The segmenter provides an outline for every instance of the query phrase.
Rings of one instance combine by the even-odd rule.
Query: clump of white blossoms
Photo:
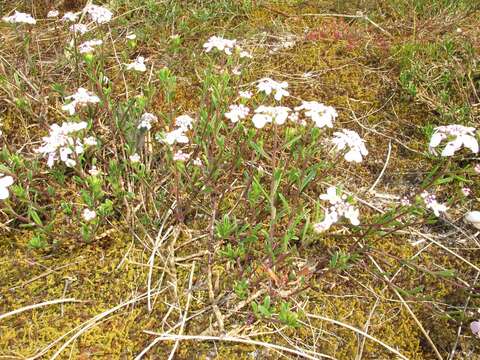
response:
[[[150,130],[152,126],[152,123],[157,121],[159,119],[154,114],[150,113],[146,112],[148,113],[145,113],[141,116],[139,125],[136,127],[139,129]]]
[[[72,167],[76,165],[76,161],[68,156],[74,154],[82,154],[84,151],[84,145],[78,138],[74,139],[71,134],[84,130],[87,126],[87,122],[81,122],[77,123],[71,122],[64,122],[61,126],[54,124],[50,126],[50,132],[48,136],[42,138],[43,142],[41,146],[35,150],[36,153],[40,153],[47,157],[47,166],[51,168],[59,158],[67,167]]]
[[[21,12],[15,11],[13,15],[9,16],[6,16],[2,18],[3,21],[8,23],[12,23],[22,24],[20,23],[26,24],[35,25],[36,21],[30,14]]]
[[[80,13],[66,12],[63,16],[61,20],[64,21],[73,22],[77,21],[79,14]]]
[[[189,142],[189,139],[185,133],[191,128],[194,121],[194,119],[187,115],[182,115],[176,118],[175,124],[177,128],[171,131],[164,134],[163,141],[169,145],[172,145],[176,143],[180,143],[185,144]]]
[[[237,105],[234,104],[229,106],[229,111],[223,115],[233,123],[237,123],[238,121],[243,119],[247,117],[250,111],[250,109],[246,106],[241,104]]]
[[[69,29],[70,29],[73,33],[82,35],[89,31],[88,26],[84,24],[74,24],[72,25],[71,25]]]
[[[325,126],[332,128],[333,126],[333,121],[337,118],[338,114],[334,108],[330,106],[325,105],[316,101],[302,101],[302,105],[295,107],[295,111],[304,111],[305,116],[311,118],[317,128],[322,128]]]
[[[328,230],[331,226],[337,222],[343,217],[349,220],[351,224],[357,226],[360,224],[359,217],[359,210],[351,204],[347,202],[347,197],[344,195],[338,196],[336,187],[328,187],[326,194],[320,195],[320,199],[330,202],[330,206],[325,213],[324,219],[320,222],[313,225],[315,231],[320,233],[321,232]]]
[[[87,13],[93,21],[99,24],[107,23],[111,21],[113,14],[111,11],[106,8],[97,5],[92,4],[88,5],[84,8],[85,13]]]
[[[427,209],[431,209],[437,217],[440,216],[441,211],[442,212],[446,212],[448,209],[445,205],[440,203],[436,200],[436,196],[433,194],[431,194],[426,191],[425,191],[420,195],[424,202]]]
[[[9,196],[9,191],[8,187],[12,185],[14,182],[13,177],[11,176],[5,176],[4,174],[0,173],[0,200],[4,200],[8,198]]]
[[[176,118],[175,123],[176,126],[184,131],[187,131],[188,129],[192,129],[194,119],[188,115],[181,115]]]
[[[464,220],[469,223],[473,225],[475,228],[480,229],[480,211],[469,211],[471,212],[467,212],[464,216]]]
[[[473,127],[466,127],[461,125],[453,124],[454,125],[440,126],[435,128],[429,144],[429,149],[431,153],[436,154],[435,147],[439,146],[443,140],[448,140],[447,144],[440,155],[446,157],[451,156],[463,146],[469,149],[474,153],[478,153],[479,147],[475,134],[476,129]]]
[[[248,99],[252,98],[253,94],[251,91],[239,91],[239,94],[240,98],[247,99]]]
[[[286,121],[291,110],[290,108],[282,106],[266,106],[262,105],[255,109],[255,114],[252,118],[252,122],[256,128],[263,128],[267,123],[271,123],[273,122],[278,125],[283,125]]]
[[[365,143],[355,131],[344,129],[342,129],[341,132],[334,132],[332,141],[335,145],[338,150],[348,149],[344,156],[345,160],[349,162],[355,162],[359,163],[362,162],[364,156],[368,155],[368,151],[366,148]]]
[[[54,9],[55,10],[50,10],[47,14],[47,18],[55,18],[59,16],[59,11]]]
[[[130,155],[129,159],[131,163],[138,163],[140,160],[140,155],[137,153],[133,153],[135,154]]]
[[[76,111],[77,106],[83,107],[89,104],[95,104],[100,102],[99,97],[82,87],[80,87],[75,94],[66,97],[66,99],[72,99],[71,102],[62,106],[62,110],[67,111],[70,115],[74,115]]]
[[[225,54],[230,55],[232,54],[232,51],[236,44],[236,40],[231,40],[227,39],[217,36],[211,36],[203,45],[203,47],[207,53],[214,49],[225,52]]]
[[[88,222],[94,220],[96,217],[96,212],[87,208],[85,208],[82,213],[82,216],[84,220]]]
[[[92,53],[95,49],[96,46],[99,46],[103,44],[103,41],[101,40],[94,39],[92,40],[86,41],[78,46],[80,54],[87,54]]]
[[[186,162],[190,157],[190,154],[184,153],[182,150],[178,150],[173,156],[173,160],[176,161]]]
[[[275,100],[279,101],[285,96],[289,96],[289,92],[286,90],[288,87],[288,83],[284,81],[282,82],[278,82],[270,78],[263,78],[258,81],[257,87],[258,91],[263,91],[267,95],[274,93]]]
[[[140,72],[144,72],[146,71],[145,58],[142,56],[138,56],[133,63],[127,64],[126,67],[127,70],[132,70]]]
[[[91,169],[88,170],[89,175],[93,176],[97,176],[102,175],[102,171],[98,169],[95,165],[92,165]]]
[[[239,57],[242,58],[247,58],[252,59],[253,57],[251,53],[247,51],[243,50],[242,49],[239,53]]]

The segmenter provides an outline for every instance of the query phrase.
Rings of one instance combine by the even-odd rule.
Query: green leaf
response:
[[[30,207],[28,210],[28,214],[29,216],[37,225],[42,226],[43,226],[43,223],[40,218],[38,214],[34,209]]]

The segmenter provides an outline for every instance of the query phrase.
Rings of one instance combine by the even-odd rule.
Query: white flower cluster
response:
[[[85,42],[79,45],[79,52],[82,54],[87,54],[92,53],[95,49],[96,46],[99,46],[103,44],[103,41],[101,40],[94,39]]]
[[[347,148],[349,149],[344,156],[345,160],[349,162],[355,162],[359,163],[362,162],[364,156],[368,155],[368,151],[366,148],[365,143],[355,131],[344,129],[342,129],[341,132],[334,132],[334,137],[332,140],[338,150],[343,150]]]
[[[157,121],[159,119],[154,114],[150,113],[146,112],[148,113],[145,113],[141,116],[139,125],[136,127],[139,129],[150,130],[152,126],[152,123]]]
[[[83,219],[88,222],[89,222],[95,219],[97,214],[96,213],[94,210],[91,210],[87,208],[83,210],[82,215]]]
[[[302,101],[302,106],[295,107],[295,111],[304,111],[305,116],[310,118],[315,123],[316,127],[321,128],[325,127],[333,128],[333,122],[337,117],[338,115],[336,111],[333,107],[325,105],[316,101]]]
[[[473,127],[466,127],[461,125],[453,124],[454,125],[440,126],[435,128],[429,144],[430,153],[436,154],[435,148],[444,140],[448,141],[441,154],[441,156],[448,157],[454,155],[456,151],[460,150],[462,146],[468,148],[474,153],[479,153],[479,145],[475,136],[476,129]]]
[[[262,128],[268,123],[274,123],[278,125],[283,125],[286,121],[289,114],[290,108],[282,106],[266,106],[262,105],[255,109],[255,114],[252,118],[252,122],[256,128]]]
[[[128,70],[132,70],[140,72],[144,72],[146,71],[145,58],[142,56],[138,56],[134,62],[126,65],[126,69]]]
[[[79,13],[67,12],[63,15],[63,16],[61,20],[67,22],[73,22],[77,21],[78,18],[80,14]]]
[[[247,117],[250,111],[250,109],[246,106],[242,104],[238,105],[233,104],[229,106],[229,111],[223,115],[233,123],[237,123],[238,121]]]
[[[315,231],[320,233],[328,230],[331,226],[337,222],[343,217],[349,220],[351,224],[357,226],[360,224],[359,217],[359,210],[355,207],[346,201],[347,199],[346,195],[338,196],[336,187],[331,187],[327,188],[327,193],[320,195],[320,199],[330,202],[330,207],[325,213],[324,220],[320,222],[313,225]]]
[[[5,176],[4,174],[0,173],[0,200],[4,200],[8,198],[9,196],[9,192],[8,187],[12,185],[14,182],[12,176]]]
[[[185,144],[189,142],[189,138],[185,134],[188,130],[192,128],[193,121],[195,120],[188,115],[182,115],[176,118],[175,124],[177,128],[169,132],[164,134],[164,142],[170,145],[177,143]]]
[[[211,36],[203,45],[203,47],[207,53],[212,51],[213,49],[217,49],[218,51],[223,52],[228,55],[232,55],[233,50],[237,50],[240,58],[253,58],[253,56],[247,51],[241,49],[237,44],[237,40],[233,39],[233,40],[228,39],[218,36]]]
[[[64,162],[66,166],[71,167],[76,166],[76,161],[69,156],[73,154],[82,154],[84,151],[84,146],[96,143],[95,139],[89,137],[84,143],[78,138],[74,138],[71,134],[84,130],[87,126],[87,122],[81,122],[77,123],[71,122],[64,122],[61,126],[54,124],[50,126],[50,132],[48,136],[42,138],[43,142],[41,146],[34,151],[47,157],[47,166],[51,168],[58,160]]]
[[[66,99],[72,99],[71,102],[62,106],[62,110],[67,111],[71,115],[75,115],[77,106],[82,107],[91,104],[99,103],[100,101],[99,97],[82,87],[80,87],[75,94],[66,97]]]
[[[182,115],[176,118],[175,123],[176,128],[173,130],[164,134],[162,141],[171,146],[177,143],[181,144],[185,144],[189,143],[189,139],[186,133],[189,129],[192,129],[193,125],[194,119],[188,115]],[[173,155],[173,160],[178,161],[185,162],[190,158],[191,154],[185,153],[181,150],[177,150]],[[202,164],[200,159],[194,159],[193,164],[199,166]]]
[[[50,10],[47,14],[47,18],[54,18],[58,17],[60,13],[59,12],[58,10],[54,9],[52,10]]]
[[[287,119],[303,126],[307,125],[305,119],[300,117],[301,112],[305,117],[311,119],[317,128],[333,128],[333,123],[338,116],[337,111],[331,106],[325,105],[316,101],[302,101],[300,106],[295,107],[293,112],[289,107],[281,106],[272,106],[260,105],[254,110],[254,114],[252,118],[253,125],[259,129],[263,128],[269,123],[273,123],[277,125],[283,125]],[[365,143],[355,131],[344,129],[338,132],[335,132],[332,141],[337,150],[347,150],[344,156],[345,160],[349,162],[361,162],[368,153]],[[259,92],[263,92],[268,95],[274,94],[275,100],[280,101],[282,98],[290,95],[287,90],[288,86],[288,82],[278,82],[270,78],[262,78],[257,83],[257,88]],[[238,105],[229,105],[229,111],[224,114],[233,124],[247,117],[250,111],[248,107],[242,104]],[[238,94],[242,99],[248,99],[252,97],[252,93],[248,91],[243,91]]]
[[[425,191],[420,195],[424,202],[427,209],[431,209],[437,217],[440,216],[441,211],[442,212],[446,212],[448,209],[445,205],[440,203],[436,200],[436,196],[433,194],[431,194],[426,191]]]
[[[4,17],[1,19],[5,22],[15,24],[15,23],[20,24],[26,24],[35,25],[36,21],[30,14],[21,12],[15,11],[13,15]]]
[[[91,4],[89,5],[88,5],[84,8],[84,12],[88,14],[92,20],[93,21],[99,24],[102,24],[110,22],[112,18],[113,14],[111,11],[106,8],[97,5]]]
[[[108,9],[104,7],[92,4],[87,4],[82,11],[76,13],[69,11],[64,13],[63,17],[61,19],[62,21],[71,22],[76,22],[82,12],[88,15],[92,21],[98,24],[102,24],[110,22],[114,14]],[[47,18],[55,18],[59,16],[59,11],[55,9],[51,9],[47,14]]]
[[[284,81],[282,82],[278,82],[270,78],[263,78],[258,81],[257,87],[258,91],[263,91],[267,95],[274,93],[275,100],[280,101],[285,95],[285,97],[289,96],[289,92],[286,90],[288,87],[288,83]]]
[[[78,33],[78,34],[82,35],[89,31],[88,26],[84,24],[80,24],[74,24],[69,27],[70,31],[76,34]]]
[[[224,38],[217,36],[211,36],[207,41],[207,42],[203,44],[203,48],[205,49],[205,52],[209,52],[214,48],[220,51],[224,51],[227,55],[231,55],[232,51],[235,46],[237,41],[235,40],[224,39]]]

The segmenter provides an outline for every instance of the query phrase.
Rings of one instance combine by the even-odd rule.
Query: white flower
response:
[[[103,41],[101,40],[93,39],[95,40],[90,40],[83,43],[79,45],[79,52],[83,54],[88,53],[90,53],[94,51],[94,47],[99,46],[103,44]]]
[[[479,174],[480,174],[480,162],[478,165],[477,163],[474,167],[474,171]]]
[[[179,161],[184,162],[188,160],[190,156],[190,154],[185,153],[181,150],[178,150],[173,156],[173,160],[175,161]]]
[[[8,198],[9,196],[9,192],[8,187],[12,185],[14,182],[13,177],[9,176],[5,176],[4,174],[0,173],[0,200],[4,200]]]
[[[88,222],[91,221],[96,218],[96,212],[93,210],[91,210],[87,208],[83,210],[82,215],[83,219]]]
[[[138,56],[134,62],[130,64],[127,64],[126,69],[129,70],[134,70],[140,72],[144,72],[146,71],[145,58],[142,56]]]
[[[289,120],[293,122],[302,126],[306,126],[307,124],[305,120],[304,119],[300,119],[300,115],[299,112],[293,111],[288,117]]]
[[[99,97],[84,88],[80,87],[75,94],[66,97],[66,99],[73,99],[70,103],[62,106],[62,110],[67,111],[70,115],[74,115],[76,111],[76,106],[85,106],[91,104],[99,103],[100,101]]]
[[[278,82],[272,79],[268,78],[264,78],[259,80],[257,87],[258,91],[263,91],[266,95],[270,95],[273,91],[275,93],[274,96],[275,100],[279,101],[285,96],[289,96],[289,92],[285,89],[288,88],[288,83],[284,81],[285,82]]]
[[[470,211],[465,214],[464,219],[467,222],[473,225],[475,228],[480,229],[480,211]]]
[[[345,160],[349,162],[355,162],[359,163],[363,160],[362,156],[368,155],[368,151],[365,146],[364,141],[355,131],[343,129],[342,132],[335,132],[332,141],[336,146],[337,149],[340,150],[347,148],[349,149],[344,156]]]
[[[96,146],[97,144],[98,143],[96,138],[92,136],[88,136],[90,137],[86,137],[84,140],[83,139],[84,145],[91,146]]]
[[[278,125],[284,124],[289,114],[290,108],[281,106],[266,106],[262,105],[255,109],[255,114],[252,119],[253,123],[256,128],[262,128],[268,123],[274,122]]]
[[[322,221],[313,225],[314,229],[315,232],[320,233],[325,231],[329,229],[332,225],[338,221],[338,215],[336,212],[332,211],[333,212],[326,212]]]
[[[78,33],[82,35],[89,31],[88,26],[84,24],[74,24],[70,26],[69,30],[75,33]]]
[[[136,34],[131,33],[133,34],[128,34],[126,35],[126,39],[131,40],[135,40],[137,38]]]
[[[62,20],[63,21],[75,22],[78,19],[79,13],[67,12],[63,15]]]
[[[349,220],[352,225],[357,226],[360,224],[359,217],[359,210],[353,206],[352,205],[348,205],[345,209],[343,213],[343,216]]]
[[[198,166],[202,166],[203,164],[200,158],[197,158],[193,160],[193,165]]]
[[[305,116],[310,117],[317,127],[322,128],[325,126],[332,128],[333,126],[333,122],[338,115],[336,111],[333,107],[325,105],[316,101],[302,101],[302,105],[294,108],[295,111],[299,111],[304,110]]]
[[[98,171],[97,167],[94,165],[93,164],[90,170],[88,170],[88,173],[92,176],[97,176],[102,174],[102,173],[99,169]]]
[[[467,127],[454,124],[455,125],[440,126],[435,128],[429,144],[429,149],[431,153],[436,154],[435,148],[444,140],[448,140],[446,145],[441,154],[441,156],[447,157],[451,156],[463,146],[469,149],[474,153],[479,153],[479,146],[475,134],[476,129],[473,127]]]
[[[47,15],[47,18],[54,18],[59,16],[59,11],[54,9],[55,10],[50,10]]]
[[[426,208],[431,209],[437,217],[440,215],[440,212],[445,212],[449,209],[443,204],[441,204],[437,202],[436,197],[434,194],[430,194],[426,191],[425,191],[420,195],[424,201]]]
[[[99,24],[101,24],[106,23],[111,21],[113,15],[111,11],[103,7],[92,4],[85,6],[84,10],[90,17],[93,21]]]
[[[74,139],[71,134],[82,130],[86,128],[88,124],[85,122],[73,123],[75,122],[64,122],[61,126],[54,124],[50,126],[50,132],[48,136],[42,138],[43,142],[41,146],[35,150],[36,153],[40,153],[47,157],[47,166],[51,168],[57,160],[61,160],[69,167],[75,166],[76,162],[69,157],[72,153],[80,154],[84,152],[83,145],[78,139]]]
[[[130,162],[133,163],[138,163],[140,161],[140,157],[138,153],[135,153],[129,157]]]
[[[29,14],[16,11],[15,11],[13,15],[6,17],[1,18],[4,22],[11,23],[23,23],[32,25],[36,24],[36,20]]]
[[[471,195],[471,189],[468,187],[463,187],[461,190],[464,195],[464,196],[468,196]]]
[[[253,94],[251,91],[239,91],[239,96],[244,99],[248,99],[252,98]]]
[[[182,116],[178,116],[175,121],[175,125],[184,131],[188,131],[187,130],[192,128],[192,125],[194,121],[194,119],[188,115],[180,115]]]
[[[329,187],[326,194],[320,195],[320,199],[324,200],[329,202],[331,206],[329,208],[325,213],[324,220],[320,222],[313,225],[315,232],[322,232],[327,230],[342,217],[347,218],[352,225],[357,226],[360,224],[359,216],[360,214],[358,209],[349,203],[347,202],[347,198],[345,195],[341,196],[337,195],[337,191],[336,187]]]
[[[229,111],[223,115],[233,123],[235,123],[242,119],[246,118],[248,115],[250,111],[250,109],[244,105],[240,104],[241,105],[235,105],[235,104],[229,106]]]
[[[164,140],[167,144],[172,145],[175,143],[188,143],[189,141],[188,137],[184,134],[184,129],[182,128],[178,128],[174,130],[165,134],[164,136]]]
[[[328,188],[326,193],[320,195],[320,199],[327,201],[332,205],[334,205],[342,202],[346,199],[336,194],[338,193],[337,192],[337,188],[333,186],[332,186]]]
[[[207,42],[203,44],[203,48],[205,49],[205,52],[209,52],[214,48],[215,48],[220,51],[224,51],[227,55],[231,55],[232,54],[232,50],[235,46],[236,42],[236,40],[231,40],[216,36],[213,36],[209,38]]]
[[[137,128],[140,129],[150,130],[152,126],[151,123],[153,122],[155,122],[159,119],[154,114],[150,113],[145,113],[141,116],[140,121],[140,122]]]
[[[247,51],[240,51],[239,56],[241,58],[250,58],[250,59],[254,57]]]
[[[237,66],[232,69],[232,74],[237,76],[241,75],[241,67],[239,66]]]

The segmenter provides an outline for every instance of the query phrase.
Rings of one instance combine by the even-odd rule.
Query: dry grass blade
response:
[[[0,320],[6,319],[8,317],[19,314],[23,312],[42,307],[51,305],[60,304],[71,302],[77,303],[84,302],[86,301],[79,300],[72,298],[63,298],[65,299],[60,299],[48,301],[36,304],[31,305],[15,310],[5,313],[0,315]]]
[[[336,320],[322,316],[306,313],[307,317],[321,320],[329,322],[339,326],[344,327],[357,333],[358,334],[363,336],[377,343],[387,349],[401,358],[401,359],[408,360],[408,358],[392,347],[380,340],[359,329],[352,326]]]
[[[280,351],[285,352],[299,356],[306,359],[316,360],[324,358],[327,359],[336,359],[328,355],[318,353],[314,353],[314,356],[306,353],[305,351],[293,349],[278,345],[254,340],[228,336],[224,336],[192,335],[179,335],[161,334],[149,331],[145,331],[145,333],[160,336],[155,340],[160,341],[186,341],[190,340],[197,341],[221,341],[230,342],[241,343],[249,345],[259,346]]]

